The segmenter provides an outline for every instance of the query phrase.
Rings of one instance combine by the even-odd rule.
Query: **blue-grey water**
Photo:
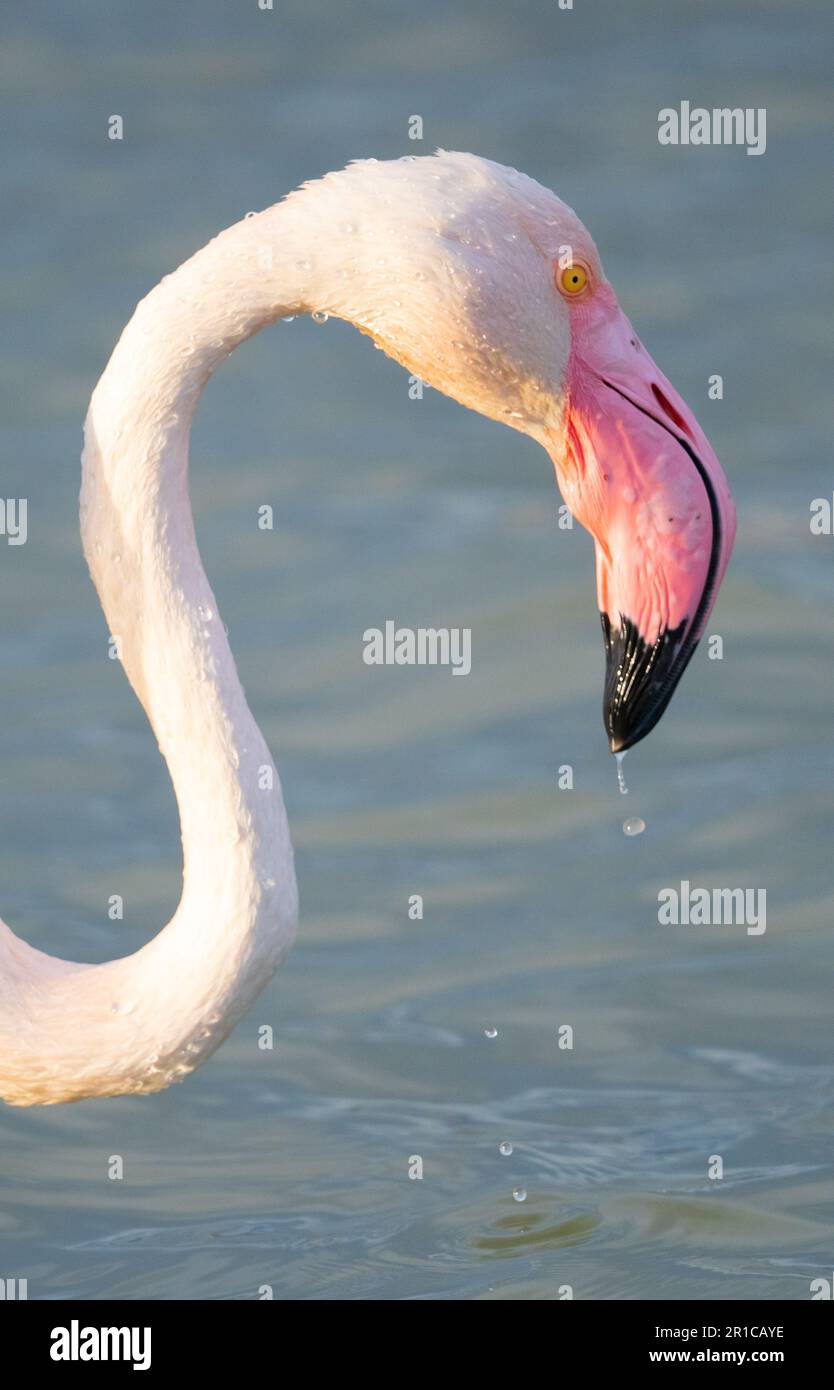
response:
[[[701,649],[660,727],[626,762],[629,798],[619,796],[600,720],[602,657],[588,536],[560,529],[551,466],[534,444],[437,396],[409,400],[406,375],[344,324],[282,323],[243,348],[208,387],[193,434],[192,493],[201,547],[249,696],[281,770],[297,848],[303,915],[295,953],[221,1051],[189,1081],[160,1095],[0,1114],[0,1276],[27,1278],[30,1298],[254,1299],[442,1299],[666,1298],[803,1299],[834,1258],[832,537],[810,533],[810,503],[832,495],[830,233],[830,7],[821,0],[590,0],[393,4],[376,0],[245,0],[114,5],[106,0],[50,0],[4,17],[0,91],[3,184],[0,492],[29,499],[27,545],[0,545],[0,913],[25,938],[54,953],[93,961],[134,950],[170,917],[180,888],[178,827],[170,784],[141,711],[114,661],[77,535],[80,428],[90,391],[137,298],[220,228],[346,160],[465,148],[517,166],[554,188],[590,225],[623,304],[655,358],[696,410],[729,474],[740,512],[736,555],[708,630],[723,639],[722,661]],[[360,634],[383,620],[473,628],[472,674],[365,667]],[[767,109],[767,152],[659,146],[656,113],[681,102]],[[659,926],[656,894],[681,882],[767,890],[767,930]],[[257,507],[275,507],[275,531],[257,530]],[[624,816],[643,816],[647,832],[626,839]],[[108,920],[110,894],[125,897],[124,922]],[[106,139],[111,114],[124,117],[124,141]],[[424,118],[423,144],[407,139],[412,114]],[[723,376],[723,400],[707,399],[710,375]],[[274,1050],[258,1049],[261,1025],[274,1026]],[[423,921],[408,918],[411,894],[424,896]],[[111,1155],[124,1158],[123,1180],[107,1177]],[[574,767],[573,790],[558,787],[563,764]]]

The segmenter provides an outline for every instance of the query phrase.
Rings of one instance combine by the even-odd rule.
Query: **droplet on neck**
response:
[[[642,834],[646,828],[646,823],[641,817],[633,817],[626,820],[623,824],[623,831],[626,836],[633,837]]]
[[[329,318],[329,314],[324,311],[313,311],[311,316],[314,323],[319,324],[323,324],[327,322]]]
[[[625,782],[623,764],[628,750],[618,752],[614,754],[617,766],[617,777],[619,790],[621,794],[628,794],[628,788]]]

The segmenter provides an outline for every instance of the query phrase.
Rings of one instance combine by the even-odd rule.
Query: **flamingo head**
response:
[[[355,323],[418,377],[479,412],[532,436],[549,451],[567,507],[595,539],[598,604],[605,646],[604,724],[612,752],[624,751],[651,732],[666,708],[707,622],[729,559],[735,532],[735,509],[722,468],[693,414],[641,344],[605,275],[594,241],[575,213],[550,191],[519,172],[470,155],[441,152],[437,156],[384,163],[361,161],[318,185],[334,195],[332,224],[349,231],[333,254],[361,271],[361,297],[356,299],[350,269],[325,307]]]
[[[566,298],[572,345],[565,376],[565,421],[550,447],[560,486],[571,510],[595,540],[597,592],[606,655],[603,718],[612,753],[626,750],[648,734],[662,716],[703,633],[731,554],[735,533],[735,508],[723,470],[696,418],[641,343],[595,259],[556,270],[557,291]]]

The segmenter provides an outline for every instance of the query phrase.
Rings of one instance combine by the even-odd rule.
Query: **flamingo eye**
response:
[[[558,286],[564,294],[573,297],[579,295],[586,287],[588,283],[588,274],[583,266],[577,263],[558,271]]]

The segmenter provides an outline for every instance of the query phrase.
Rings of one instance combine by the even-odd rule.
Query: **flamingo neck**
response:
[[[111,642],[154,730],[172,779],[181,819],[184,891],[169,925],[134,955],[92,967],[59,960],[29,947],[0,922],[0,1096],[14,1104],[35,1104],[161,1089],[199,1066],[231,1031],[286,954],[295,935],[298,903],[291,842],[278,774],[244,697],[218,608],[199,555],[188,494],[188,445],[191,422],[203,388],[215,369],[235,348],[275,319],[324,307],[374,333],[375,309],[363,314],[364,292],[377,304],[360,269],[342,270],[350,255],[347,227],[336,236],[332,215],[334,188],[322,183],[228,229],[166,278],[136,308],[94,392],[85,424],[80,515],[84,551],[107,621]],[[338,299],[344,273],[355,301]]]
[[[264,264],[281,264],[277,237],[280,207],[231,227],[157,286],[137,307],[94,392],[85,426],[81,497],[81,528],[84,551],[107,621],[111,642],[154,730],[172,779],[181,821],[184,891],[169,925],[134,955],[93,967],[46,957],[0,925],[0,1095],[13,1103],[32,1104],[159,1089],[196,1068],[223,1041],[284,957],[296,933],[297,895],[291,843],[278,774],[245,699],[215,599],[200,559],[188,494],[188,437],[195,408],[208,377],[233,349],[274,318],[305,308],[300,290]]]
[[[184,897],[170,933],[192,972],[199,957],[215,972],[213,994],[244,990],[246,976],[274,970],[292,941],[297,908],[291,846],[278,774],[245,699],[216,602],[199,556],[188,492],[188,440],[192,419],[205,382],[231,351],[279,315],[300,309],[298,291],[287,285],[284,301],[274,268],[276,211],[237,223],[164,280],[138,305],[94,393],[85,428],[80,525],[86,558],[127,675],[145,709],[170,771],[182,822]]]
[[[33,1104],[160,1089],[197,1067],[222,1042],[286,954],[297,927],[297,892],[288,826],[277,772],[245,700],[214,597],[199,556],[188,495],[188,438],[196,404],[209,377],[234,348],[277,318],[320,309],[357,325],[410,371],[467,406],[539,437],[546,364],[566,360],[563,323],[552,328],[546,296],[527,296],[524,335],[516,333],[518,293],[543,282],[542,258],[516,217],[518,176],[465,155],[429,161],[364,162],[300,190],[283,203],[234,225],[159,284],[137,307],[94,393],[86,422],[81,497],[83,547],[124,672],[145,709],[172,777],[181,820],[184,864],[182,899],[169,925],[135,955],[92,967],[38,953],[0,923],[0,1096],[16,1104]]]

